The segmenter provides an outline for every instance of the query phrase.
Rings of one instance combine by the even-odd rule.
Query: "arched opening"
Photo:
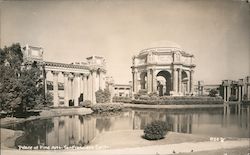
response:
[[[170,87],[172,86],[171,81],[171,76],[170,72],[166,71],[160,71],[157,75],[157,90],[159,94],[159,96],[168,95],[170,95],[170,92],[172,88]]]
[[[189,90],[188,86],[188,82],[189,82],[187,74],[185,71],[182,71],[181,75],[182,73],[181,77],[182,75],[182,81],[181,79],[182,83],[181,87],[183,87],[181,89],[183,94],[185,95],[189,92],[188,88]]]
[[[146,89],[146,81],[147,73],[146,72],[142,72],[140,75],[140,84],[141,88],[139,89]]]

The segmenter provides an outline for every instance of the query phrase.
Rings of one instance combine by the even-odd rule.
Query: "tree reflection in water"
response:
[[[249,137],[250,124],[250,106],[243,106],[238,110],[234,110],[233,107],[225,107],[229,109],[220,108],[208,109],[182,109],[178,110],[142,109],[133,109],[117,114],[86,115],[82,116],[77,115],[56,117],[41,120],[29,121],[7,127],[11,129],[24,131],[24,135],[18,138],[15,145],[24,145],[35,146],[39,145],[54,146],[63,146],[65,145],[70,146],[75,145],[80,146],[91,145],[91,140],[98,134],[102,134],[107,131],[136,130],[143,130],[145,126],[155,120],[163,121],[167,123],[169,131],[198,134],[210,136],[229,137]]]
[[[44,145],[46,144],[46,133],[51,132],[54,126],[52,119],[43,119],[45,120],[28,121],[21,124],[17,124],[15,128],[18,130],[22,130],[24,131],[24,135],[23,135],[16,140],[15,144],[16,146],[21,145],[33,146]]]
[[[112,118],[98,118],[96,121],[97,125],[96,123],[96,127],[99,131],[101,133],[104,131],[108,131],[110,128],[111,124],[111,120],[110,119]]]

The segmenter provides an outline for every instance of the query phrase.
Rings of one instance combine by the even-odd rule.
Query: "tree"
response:
[[[9,47],[4,47],[4,49],[0,49],[0,76],[1,74],[0,81],[0,101],[1,103],[0,110],[3,110],[11,112],[24,112],[28,109],[31,109],[40,104],[44,103],[44,88],[42,79],[41,75],[42,73],[40,69],[38,68],[36,63],[33,63],[29,69],[24,66],[23,61],[23,55],[21,50],[21,46],[18,44],[14,44]]]
[[[211,89],[209,92],[209,96],[212,97],[216,97],[216,96],[218,93],[216,89]]]
[[[105,103],[110,102],[111,96],[111,94],[108,89],[104,89],[104,90],[99,89],[95,94],[96,94],[96,102],[99,103]]]

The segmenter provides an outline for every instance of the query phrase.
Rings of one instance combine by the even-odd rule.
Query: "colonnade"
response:
[[[73,106],[79,106],[79,101],[89,100],[94,104],[96,103],[96,99],[95,92],[99,89],[104,89],[104,72],[96,70],[91,70],[90,72],[86,73],[70,72],[60,71],[56,71],[52,70],[51,72],[53,76],[53,99],[54,107],[56,107],[61,106],[59,101],[58,84],[58,76],[60,72],[63,76],[64,82],[64,103],[62,106],[69,106],[69,101],[71,100],[73,104]],[[45,88],[45,91],[47,91],[47,88]],[[47,72],[51,70],[46,71]],[[80,97],[83,96],[82,98]]]
[[[250,100],[250,77],[246,77],[245,79],[240,79],[239,81],[223,80],[222,87],[223,85],[223,94],[224,102],[226,102],[230,101],[230,97],[234,96],[236,100],[240,102],[240,101],[245,100]]]
[[[183,94],[183,92],[192,93],[193,93],[193,85],[194,81],[193,79],[194,75],[194,71],[192,70],[185,70],[185,71],[181,68],[174,68],[171,73],[171,71],[170,70],[171,78],[170,76],[171,82],[170,80],[171,84],[169,85],[172,95]],[[140,84],[145,84],[145,90],[146,88],[148,93],[157,92],[157,74],[162,71],[165,72],[165,70],[162,70],[149,68],[146,70],[140,71],[139,72],[137,68],[133,68],[132,72],[133,86],[133,91],[134,93],[138,93],[140,89],[143,89],[140,86]],[[182,75],[183,70],[187,75],[187,81],[184,84]],[[144,73],[146,76],[146,81],[144,81],[140,83],[139,81],[144,80],[139,78],[142,73]],[[185,84],[186,86],[186,90],[182,90],[184,89],[183,86]]]

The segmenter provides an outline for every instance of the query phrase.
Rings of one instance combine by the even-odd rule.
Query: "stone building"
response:
[[[230,101],[240,101],[244,100],[246,101],[250,101],[250,76],[248,76],[242,79],[237,80],[239,81],[228,80],[224,80],[222,81],[223,93],[223,98],[225,102]]]
[[[55,62],[48,62],[43,59],[43,49],[39,47],[35,47],[27,45],[22,48],[23,55],[24,59],[24,65],[29,66],[35,62],[43,71],[44,82],[45,88],[45,93],[47,92],[47,88],[48,74],[52,75],[53,87],[53,99],[54,107],[63,106],[79,106],[80,101],[89,100],[95,105],[96,101],[95,92],[99,89],[104,89],[105,85],[106,65],[105,58],[98,56],[94,56],[88,57],[81,62],[75,62],[70,64]],[[64,94],[63,98],[64,98],[63,102],[60,102],[59,91],[58,87],[59,85],[59,76],[61,76],[63,80],[64,88]]]
[[[114,87],[114,96],[127,97],[131,97],[132,95],[131,89],[131,85],[127,84],[115,84]]]
[[[166,95],[176,96],[189,95],[193,93],[194,71],[195,66],[194,61],[194,56],[181,49],[180,46],[172,42],[164,42],[163,44],[142,50],[139,54],[133,57],[132,62],[132,86],[133,86],[132,90],[134,94],[139,92],[139,90],[147,90],[148,93],[157,93],[161,96]]]

